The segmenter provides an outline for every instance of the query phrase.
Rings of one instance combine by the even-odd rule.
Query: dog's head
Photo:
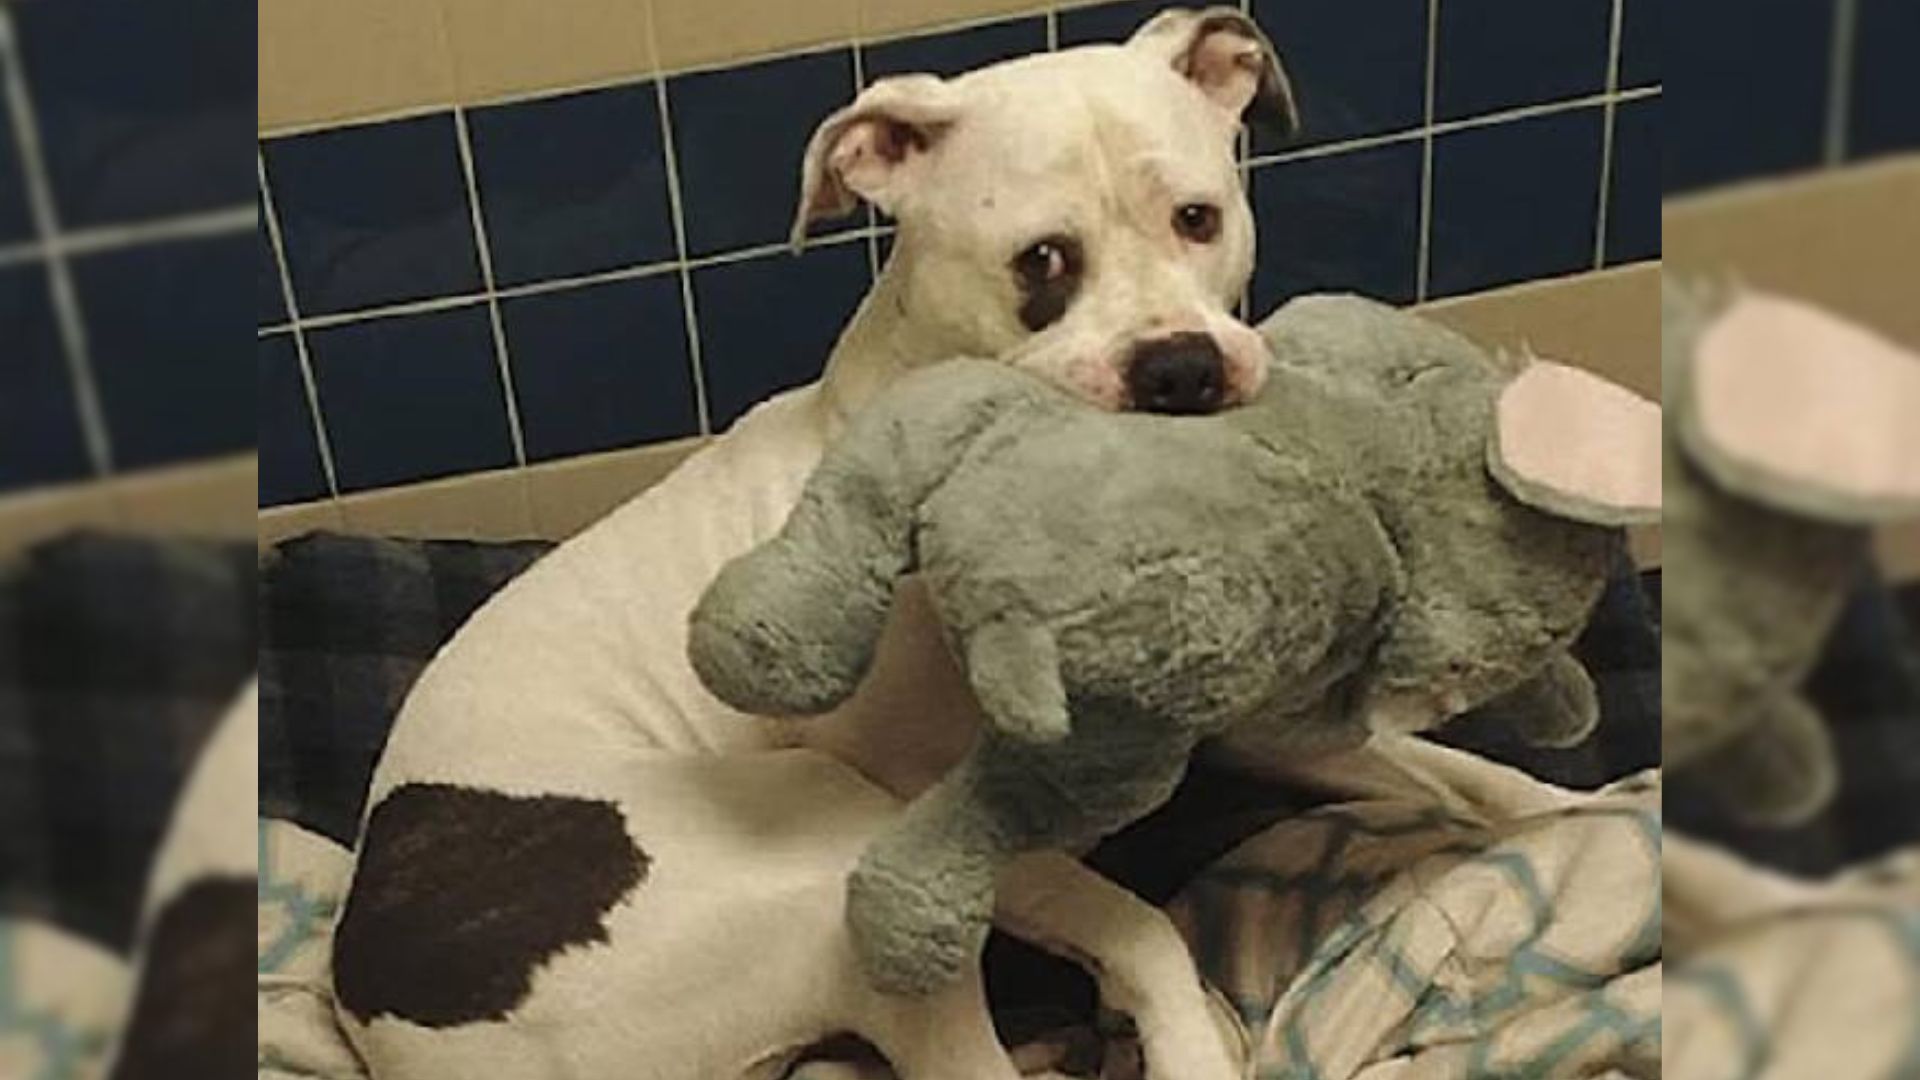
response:
[[[1253,266],[1254,230],[1234,151],[1242,119],[1267,120],[1289,130],[1297,123],[1291,92],[1276,53],[1256,26],[1236,9],[1165,12],[1142,27],[1125,45],[1084,47],[1005,62],[949,80],[921,74],[881,80],[819,126],[806,152],[796,241],[815,219],[845,214],[865,200],[899,221],[899,238],[887,272],[910,319],[943,353],[993,356],[1034,371],[1107,408],[1207,413],[1253,397],[1265,377],[1265,351],[1256,333],[1232,314]]]

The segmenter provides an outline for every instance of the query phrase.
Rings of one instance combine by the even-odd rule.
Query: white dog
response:
[[[854,409],[909,367],[960,354],[1004,357],[1109,408],[1209,412],[1253,395],[1264,375],[1261,340],[1229,313],[1252,269],[1253,227],[1232,152],[1242,117],[1261,109],[1291,125],[1291,95],[1272,48],[1238,10],[1163,13],[1123,46],[1087,47],[1000,64],[948,81],[920,75],[880,81],[822,124],[806,153],[797,236],[811,220],[869,201],[899,219],[898,246],[833,353],[824,380],[763,405],[661,484],[551,554],[482,609],[426,672],[402,712],[375,778],[353,890],[338,930],[334,972],[343,1023],[377,1079],[706,1080],[778,1076],[812,1044],[849,1035],[876,1048],[904,1080],[1010,1080],[1017,1072],[993,1033],[978,977],[928,999],[886,997],[865,985],[842,927],[844,878],[867,840],[966,749],[979,717],[923,602],[909,594],[863,692],[835,716],[796,725],[737,715],[707,695],[685,661],[685,618],[719,567],[777,529],[819,454]],[[1016,862],[1000,888],[1002,928],[1088,966],[1108,1003],[1136,1020],[1152,1080],[1230,1080],[1242,1067],[1171,924],[1155,909],[1061,855]]]

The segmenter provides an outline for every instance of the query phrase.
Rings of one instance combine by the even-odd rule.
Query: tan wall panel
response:
[[[282,541],[315,531],[345,531],[345,519],[337,502],[325,501],[264,509],[259,512],[256,525],[256,538],[259,547],[264,550]]]
[[[701,437],[571,459],[532,467],[527,472],[534,527],[538,535],[559,540],[571,536],[661,480],[705,442]]]
[[[859,27],[863,39],[891,36],[963,22],[986,21],[997,18],[1044,13],[1049,5],[1031,0],[860,0]],[[677,0],[661,0],[663,4]]]
[[[503,470],[345,496],[340,501],[344,529],[355,533],[401,537],[494,540],[524,539],[535,535],[529,506],[525,474],[518,470]]]
[[[39,542],[76,529],[95,528],[110,529],[119,526],[119,513],[104,484],[83,484],[72,486],[10,494],[0,498],[0,558],[6,558]]]
[[[1430,303],[1423,312],[1486,345],[1516,349],[1529,347],[1540,356],[1587,367],[1655,401],[1660,397],[1660,263],[1648,262],[1567,277],[1534,282]]]
[[[645,2],[634,0],[438,0],[444,8],[459,100],[466,103],[547,90],[613,82],[647,74],[653,71]]]
[[[257,494],[257,457],[249,454],[224,460],[129,475],[109,481],[108,487],[126,528],[145,534],[214,537],[236,539],[254,535]]]
[[[1913,346],[1920,341],[1920,176],[1920,155],[1784,181],[1767,182],[1671,201],[1662,212],[1666,258],[1674,272],[1702,272],[1801,297],[1845,313]]]
[[[859,0],[659,0],[654,13],[660,64],[666,70],[703,66],[837,42],[851,41],[857,32]]]
[[[258,124],[262,132],[316,125],[450,103],[456,97],[453,71],[438,4],[429,0],[258,0]]]

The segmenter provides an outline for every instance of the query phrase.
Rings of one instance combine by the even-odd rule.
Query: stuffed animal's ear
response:
[[[1217,6],[1198,11],[1167,9],[1143,25],[1127,44],[1162,58],[1234,120],[1257,122],[1287,137],[1298,133],[1299,117],[1291,85],[1278,54],[1267,37],[1250,17],[1235,7]]]
[[[960,95],[950,83],[931,75],[908,75],[878,80],[851,103],[825,119],[811,137],[803,158],[800,199],[790,239],[797,245],[803,242],[809,225],[816,220],[840,216],[852,211],[861,198],[892,214],[911,186],[926,179],[930,154],[961,113]]]
[[[1697,339],[1688,384],[1676,405],[1681,446],[1718,485],[1737,495],[1780,510],[1848,524],[1864,524],[1920,514],[1920,357],[1869,331],[1806,303],[1749,293],[1733,300]]]
[[[1499,398],[1488,448],[1489,471],[1517,500],[1539,510],[1576,521],[1612,526],[1658,522],[1662,495],[1662,427],[1660,406],[1581,368],[1536,359],[1505,387]]]

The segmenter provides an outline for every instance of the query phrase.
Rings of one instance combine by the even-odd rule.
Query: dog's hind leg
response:
[[[976,973],[932,995],[920,996],[870,991],[864,1000],[869,1012],[862,1029],[892,1067],[899,1080],[1020,1080],[1021,1074],[995,1032],[980,976]]]
[[[1242,1036],[1225,1023],[1213,1007],[1184,940],[1163,912],[1067,855],[1037,852],[1012,861],[1000,872],[995,925],[1028,942],[1082,965],[1097,980],[1104,1003],[1133,1017],[1140,1036],[1148,1080],[1239,1080],[1245,1055]]]

